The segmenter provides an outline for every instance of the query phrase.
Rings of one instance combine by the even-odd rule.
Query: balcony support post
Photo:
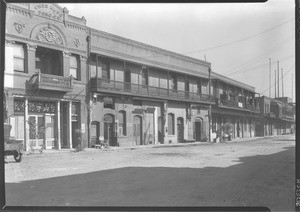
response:
[[[57,121],[56,119],[57,124],[56,122],[57,126],[57,148],[60,149],[61,149],[61,131],[60,126],[61,128],[60,123],[60,101],[57,101],[56,104],[56,113]]]
[[[209,130],[209,142],[211,142],[211,133],[212,135],[211,128],[211,103],[209,106],[208,114]],[[211,93],[211,68],[210,66],[208,70],[209,78],[209,96]]]
[[[24,107],[25,105],[24,112],[24,143],[25,151],[28,151],[30,149],[29,132],[29,125],[28,120],[29,122],[28,109],[28,99],[29,98],[25,97],[24,102]]]

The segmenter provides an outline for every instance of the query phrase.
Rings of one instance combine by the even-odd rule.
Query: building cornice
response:
[[[172,57],[181,59],[187,61],[199,64],[200,65],[207,66],[207,67],[211,66],[211,63],[200,60],[173,52],[165,49],[153,46],[140,42],[136,41],[126,38],[112,34],[106,32],[91,28],[89,28],[91,31],[92,36],[101,37],[111,40],[126,44],[127,44],[138,47],[153,51],[154,52],[165,54]],[[155,56],[152,57],[155,58]]]
[[[112,51],[109,50],[96,47],[92,47],[92,50],[96,50],[91,52],[100,54],[113,58],[118,58],[129,62],[138,63],[152,67],[169,70],[169,71],[173,71],[195,76],[199,77],[208,78],[208,72],[207,74],[203,72],[196,73],[195,71],[190,69],[186,69],[173,65],[171,65],[152,60],[148,60],[140,57],[130,55],[121,53],[120,52]]]

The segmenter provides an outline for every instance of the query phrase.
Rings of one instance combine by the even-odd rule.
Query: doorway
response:
[[[240,137],[240,123],[241,122],[237,121],[237,137]]]
[[[106,114],[104,117],[104,138],[108,145],[111,146],[117,146],[117,139],[115,131],[116,130],[115,123],[115,119],[114,115],[110,114]]]
[[[91,136],[90,134],[91,138],[91,147],[95,146],[94,145],[99,143],[100,130],[99,129],[99,122],[93,121],[91,124]]]
[[[45,132],[45,124],[43,115],[29,115],[29,120],[28,118],[29,124],[29,136],[30,148],[36,149],[40,149],[41,147],[42,146],[46,144],[44,144]]]
[[[142,117],[135,115],[133,118],[133,138],[135,142],[136,145],[143,145],[142,134]]]
[[[202,119],[200,118],[196,118],[194,123],[195,127],[195,141],[201,141],[202,129]]]
[[[177,139],[179,143],[185,142],[184,141],[184,121],[182,117],[178,117],[180,118],[177,118]]]

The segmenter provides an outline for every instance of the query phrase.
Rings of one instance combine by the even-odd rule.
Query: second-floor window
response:
[[[60,52],[56,50],[40,47],[37,47],[36,54],[35,63],[36,61],[36,69],[40,70],[40,72],[46,74],[63,76],[62,65],[62,52]]]
[[[25,72],[25,55],[24,46],[21,44],[14,44],[13,47],[13,61],[14,71]]]
[[[79,80],[79,68],[78,57],[75,55],[71,55],[70,58],[70,76],[73,76],[73,78]]]

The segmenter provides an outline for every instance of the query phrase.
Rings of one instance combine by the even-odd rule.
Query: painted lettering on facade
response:
[[[36,16],[37,15],[39,15],[48,18],[58,21],[62,21],[63,17],[63,12],[59,10],[60,9],[54,7],[53,5],[49,4],[37,4],[33,7],[35,11]]]

